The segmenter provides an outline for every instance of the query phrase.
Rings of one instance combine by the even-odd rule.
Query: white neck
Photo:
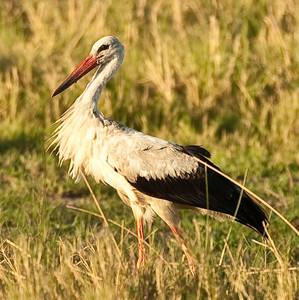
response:
[[[90,148],[90,143],[97,135],[99,144],[100,144],[100,139],[97,131],[99,128],[100,123],[97,122],[98,118],[103,121],[104,117],[97,107],[98,100],[101,93],[106,84],[119,67],[123,59],[123,52],[119,55],[115,55],[113,59],[108,62],[103,66],[99,68],[82,94],[62,117],[59,121],[60,124],[55,132],[54,139],[51,145],[55,144],[58,149],[60,162],[71,158],[70,170],[69,170],[73,177],[77,175],[80,167],[81,166],[85,167],[85,163],[89,161],[88,158],[92,156],[88,151]]]
[[[86,105],[92,109],[97,108],[97,104],[101,93],[107,83],[114,74],[117,71],[121,64],[124,57],[118,55],[97,70],[92,79],[76,102],[80,102],[80,104]]]

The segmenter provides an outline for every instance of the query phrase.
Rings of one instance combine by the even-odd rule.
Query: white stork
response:
[[[108,36],[100,39],[93,46],[90,53],[56,90],[52,95],[52,98],[76,82],[91,70],[98,66],[96,73],[84,91],[62,117],[59,121],[60,125],[55,132],[53,143],[57,145],[60,162],[70,159],[70,173],[73,178],[79,175],[79,170],[83,170],[87,174],[93,176],[97,183],[101,181],[115,188],[123,202],[131,207],[136,220],[139,252],[137,268],[144,266],[145,254],[143,224],[143,220],[150,220],[155,213],[161,217],[169,226],[180,244],[187,258],[190,269],[194,276],[195,272],[194,261],[183,236],[185,236],[180,226],[179,210],[182,208],[197,209],[218,218],[228,217],[248,226],[262,235],[265,235],[263,224],[268,222],[267,214],[253,199],[236,185],[213,170],[205,167],[201,160],[218,169],[209,159],[211,154],[202,147],[193,145],[183,146],[141,133],[125,126],[104,116],[98,108],[98,99],[106,84],[121,65],[124,57],[124,47],[115,36]]]

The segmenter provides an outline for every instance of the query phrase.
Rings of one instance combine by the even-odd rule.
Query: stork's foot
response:
[[[196,269],[194,264],[193,259],[191,259],[187,257],[188,261],[189,268],[191,273],[194,278],[196,274]]]
[[[195,277],[196,273],[196,270],[193,257],[192,256],[192,255],[186,245],[186,243],[183,238],[182,247],[182,249],[184,252],[186,256],[188,263],[190,271],[193,277]],[[181,235],[180,238],[182,239]]]
[[[145,259],[144,252],[141,256],[139,252],[139,257],[137,263],[137,269],[139,270],[143,268],[144,266]]]
[[[182,230],[177,227],[173,226],[170,226],[170,227],[176,238],[180,243],[185,254],[188,262],[189,268],[193,277],[195,277],[196,273],[196,267],[195,269],[194,259],[190,251],[184,238],[183,239],[183,234]]]

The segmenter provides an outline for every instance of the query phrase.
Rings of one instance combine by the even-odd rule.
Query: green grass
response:
[[[189,211],[182,212],[182,224],[189,237],[188,241],[197,259],[197,276],[193,280],[182,251],[166,225],[157,217],[151,228],[145,231],[151,247],[147,249],[147,264],[141,272],[136,271],[137,253],[137,240],[125,229],[135,230],[134,218],[129,208],[123,204],[112,189],[89,179],[106,216],[120,225],[108,225],[121,251],[121,258],[100,218],[65,207],[70,205],[97,213],[85,183],[75,184],[67,175],[68,163],[59,168],[57,157],[45,151],[48,139],[55,128],[53,124],[82,91],[91,76],[83,79],[59,97],[50,100],[51,93],[65,77],[88,53],[92,44],[103,35],[116,35],[125,46],[126,52],[124,63],[114,79],[109,82],[100,102],[100,108],[105,115],[143,132],[179,143],[204,145],[212,154],[213,161],[234,178],[241,182],[248,169],[246,186],[265,199],[283,214],[298,228],[299,224],[299,155],[299,79],[299,7],[297,1],[211,1],[171,1],[163,0],[131,1],[98,1],[84,0],[46,1],[0,1],[0,221],[0,296],[9,299],[223,299],[298,299],[298,277],[299,261],[298,238],[285,223],[271,213],[269,230],[279,254],[270,248],[252,241],[264,242],[256,233],[239,224],[228,222],[220,223]]]

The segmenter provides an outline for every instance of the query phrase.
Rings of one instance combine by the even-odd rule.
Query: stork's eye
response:
[[[108,49],[110,45],[108,44],[103,44],[103,46],[102,44],[98,50],[98,53],[104,50],[107,50]]]

